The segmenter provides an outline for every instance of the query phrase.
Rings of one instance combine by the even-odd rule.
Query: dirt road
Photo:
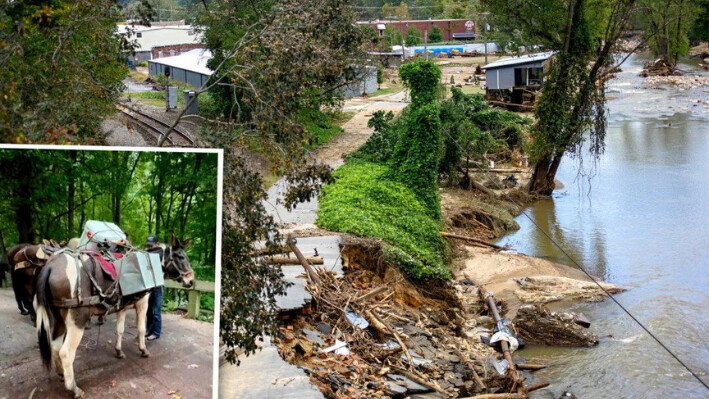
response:
[[[73,365],[78,384],[86,393],[86,398],[136,398],[155,397],[176,399],[178,394],[183,398],[212,398],[212,370],[213,324],[188,319],[176,314],[163,314],[163,333],[160,339],[148,343],[151,358],[141,358],[136,339],[135,312],[128,313],[123,341],[123,347],[127,357],[121,360],[114,357],[115,333],[115,316],[111,315],[100,329],[96,326],[86,330]],[[69,397],[55,371],[47,372],[41,362],[35,330],[28,317],[20,315],[11,289],[0,289],[0,399],[29,398],[34,391],[33,399],[58,398],[64,399]]]
[[[375,111],[391,111],[397,114],[408,105],[405,91],[389,95],[364,98],[355,98],[347,100],[343,107],[343,112],[356,112],[356,114],[348,121],[342,125],[344,131],[328,143],[318,148],[314,153],[314,157],[318,162],[325,163],[335,168],[339,167],[344,163],[342,156],[355,150],[365,143],[374,131],[366,125]]]

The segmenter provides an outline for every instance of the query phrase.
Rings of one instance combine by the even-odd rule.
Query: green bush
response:
[[[409,276],[415,279],[437,278],[450,278],[450,274],[444,263],[446,254],[446,244],[439,233],[442,228],[441,222],[429,216],[428,210],[417,198],[416,194],[403,184],[388,178],[391,172],[387,166],[361,161],[351,161],[334,172],[336,182],[326,186],[320,198],[320,208],[317,221],[318,226],[327,229],[366,237],[379,238],[385,242],[383,248],[386,260],[397,265]]]
[[[422,38],[421,33],[415,26],[410,26],[407,31],[406,34],[405,45],[408,46],[413,46],[421,44],[423,42]]]
[[[143,67],[148,67],[148,62],[146,61],[141,61],[137,63],[136,66]]]
[[[428,34],[428,42],[431,43],[438,43],[443,41],[443,34],[441,30],[441,29],[434,25],[432,29]]]

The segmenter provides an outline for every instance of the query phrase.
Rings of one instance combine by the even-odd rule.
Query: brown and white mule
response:
[[[115,349],[117,358],[125,358],[122,348],[122,339],[127,309],[136,308],[139,345],[143,358],[149,356],[145,341],[146,317],[149,295],[149,291],[123,296],[116,282],[106,275],[94,258],[84,253],[69,251],[64,251],[53,256],[41,270],[37,284],[37,329],[41,356],[45,366],[49,371],[53,362],[59,375],[64,377],[65,388],[71,392],[76,399],[82,397],[85,393],[77,386],[73,369],[73,362],[85,329],[92,315],[103,315],[107,313],[117,313],[117,337]],[[166,277],[180,282],[186,287],[191,287],[194,283],[194,275],[185,250],[186,246],[172,235],[171,245],[165,247],[161,257],[163,271]]]

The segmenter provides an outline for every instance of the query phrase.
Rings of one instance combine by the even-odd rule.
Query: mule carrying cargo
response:
[[[127,235],[114,223],[90,220],[86,222],[85,227],[80,240],[78,249],[82,251],[100,252],[115,268],[121,293],[127,295],[145,291],[164,284],[164,280],[161,262],[159,255],[155,253],[148,253],[140,251],[130,251],[131,246],[127,239]],[[106,269],[106,265],[102,265],[108,274],[113,274]],[[129,252],[131,256],[124,256]]]

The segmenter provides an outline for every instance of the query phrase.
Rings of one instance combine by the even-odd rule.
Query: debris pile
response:
[[[648,61],[643,64],[643,69],[640,73],[640,77],[661,76],[682,76],[682,72],[677,69],[675,64],[663,58],[660,58],[653,61]]]
[[[415,285],[404,277],[397,268],[385,266],[376,253],[364,253],[360,248],[359,253],[343,253],[345,277],[339,279],[331,273],[309,265],[306,269],[314,306],[313,311],[284,314],[279,337],[274,340],[282,357],[289,362],[302,367],[327,398],[387,397],[398,398],[421,394],[428,398],[470,397],[479,394],[505,394],[515,398],[526,398],[525,379],[517,372],[508,353],[504,355],[481,341],[481,337],[494,341],[505,321],[489,316],[480,288],[467,278],[455,283],[440,281],[424,286]],[[353,261],[369,258],[369,266],[361,266]]]
[[[589,347],[597,345],[599,341],[595,335],[584,329],[591,324],[584,317],[563,312],[558,313],[550,311],[542,305],[524,305],[519,309],[514,321],[514,325],[518,333],[527,343],[556,346],[581,347]]]

